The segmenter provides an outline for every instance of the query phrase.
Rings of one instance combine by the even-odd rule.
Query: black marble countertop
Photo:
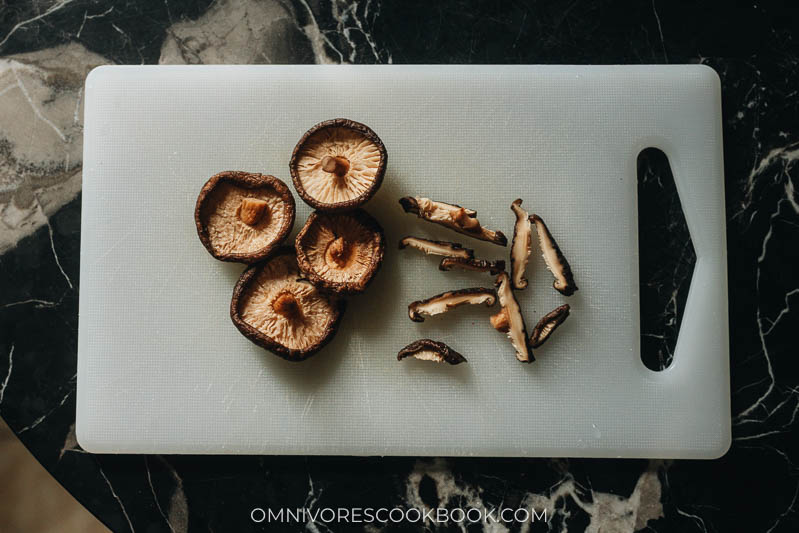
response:
[[[598,0],[555,2],[312,0],[176,1],[39,0],[0,4],[0,414],[34,455],[72,494],[114,531],[356,530],[363,526],[310,520],[269,526],[251,521],[253,508],[400,507],[547,508],[549,524],[534,523],[530,531],[799,531],[799,430],[799,364],[793,343],[799,322],[799,197],[796,192],[799,154],[799,51],[791,22],[799,13],[791,8],[708,6],[658,0],[622,4]],[[722,79],[728,235],[733,444],[726,456],[715,461],[285,457],[97,456],[81,451],[74,433],[80,230],[83,80],[90,69],[99,64],[314,63],[704,63],[716,69]],[[695,259],[674,187],[658,154],[645,154],[640,160],[642,346],[649,366],[668,365]],[[367,525],[368,530],[416,530],[425,526],[407,524]],[[452,522],[441,530],[462,530]]]

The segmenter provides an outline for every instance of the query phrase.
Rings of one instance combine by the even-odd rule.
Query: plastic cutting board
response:
[[[718,77],[709,67],[694,66],[325,66],[99,67],[86,80],[77,415],[77,436],[82,447],[93,452],[394,455],[567,456],[711,458],[724,454],[730,442],[727,298],[720,90]],[[294,145],[306,129],[322,120],[344,116],[370,125],[384,141],[389,155],[385,184],[366,208],[383,224],[388,242],[385,264],[366,294],[352,299],[335,340],[321,353],[303,363],[289,363],[248,342],[234,327],[227,313],[232,290],[243,266],[215,261],[200,244],[192,219],[196,197],[205,180],[222,169],[271,173],[290,184],[288,162]],[[517,362],[508,339],[491,328],[487,317],[498,309],[460,308],[417,325],[407,318],[407,303],[458,287],[493,286],[488,274],[439,272],[438,259],[396,246],[406,234],[460,241],[487,259],[507,258],[508,249],[470,239],[403,213],[397,201],[403,195],[425,196],[475,208],[483,225],[512,236],[511,202],[518,197],[548,224],[572,266],[580,291],[567,299],[556,292],[538,251],[528,267],[529,289],[517,293],[529,328],[545,313],[568,301],[573,313],[528,366]],[[669,158],[698,258],[672,366],[661,373],[646,369],[640,359],[637,228],[636,157],[650,145],[662,149]],[[396,358],[397,350],[423,336],[446,342],[466,356],[469,363],[453,366]],[[295,234],[311,210],[299,198]]]

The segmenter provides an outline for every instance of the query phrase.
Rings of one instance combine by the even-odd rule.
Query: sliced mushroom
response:
[[[405,212],[415,214],[420,218],[449,228],[468,236],[503,246],[507,245],[507,239],[501,231],[495,231],[482,227],[476,216],[476,211],[455,205],[420,197],[409,197],[402,197],[399,201]]]
[[[505,270],[505,261],[499,260],[490,262],[483,259],[444,257],[439,264],[439,269],[443,271],[449,271],[455,268],[465,270],[481,272],[488,272],[492,275],[496,275]]]
[[[289,361],[304,360],[317,352],[333,338],[345,308],[345,301],[337,296],[322,292],[310,283],[302,279],[296,261],[294,249],[283,246],[267,261],[250,266],[240,277],[234,289],[230,309],[231,319],[240,332],[254,343]]]
[[[420,339],[408,345],[398,352],[397,360],[401,360],[408,357],[413,357],[417,359],[431,361],[441,363],[445,362],[454,365],[467,362],[465,357],[445,344],[429,339]]]
[[[500,312],[492,316],[490,320],[493,327],[499,331],[506,333],[516,351],[516,357],[519,361],[529,363],[535,360],[533,353],[528,343],[526,327],[519,305],[512,290],[509,277],[505,271],[498,275],[496,282],[498,299],[502,308]]]
[[[563,255],[557,243],[544,222],[538,215],[534,214],[529,219],[535,224],[543,257],[548,268],[556,278],[552,285],[557,291],[566,296],[572,295],[578,288],[575,283],[569,263]]]
[[[207,250],[216,258],[223,261],[250,263],[262,260],[272,253],[285,239],[293,226],[295,218],[295,205],[293,197],[286,184],[274,176],[236,171],[225,171],[211,177],[205,184],[199,194],[195,208],[195,223],[199,238]]]
[[[528,214],[525,210],[521,208],[522,200],[517,198],[511,205],[511,209],[514,213],[516,217],[510,255],[511,265],[511,280],[513,288],[518,290],[525,289],[528,285],[528,281],[525,277],[525,272],[532,250],[532,223]]]
[[[461,244],[453,242],[431,240],[410,236],[405,236],[399,243],[399,250],[408,247],[414,248],[430,255],[438,255],[448,257],[453,257],[467,259],[474,257],[474,251],[467,248],[463,248]]]
[[[530,339],[530,344],[531,348],[537,348],[543,344],[551,335],[558,326],[564,322],[569,315],[570,311],[570,304],[565,304],[558,307],[543,317],[536,325],[533,329]]]
[[[295,243],[299,268],[311,282],[326,290],[347,294],[353,294],[363,292],[378,270],[383,260],[385,246],[383,232],[377,221],[361,208],[347,213],[331,214],[316,212],[312,213],[298,234]]]
[[[474,305],[484,304],[488,307],[493,306],[496,302],[496,294],[494,290],[487,288],[469,288],[464,289],[448,291],[425,300],[412,302],[408,307],[409,317],[412,321],[419,322],[423,322],[424,318],[444,313],[456,307],[469,304]]]
[[[375,132],[365,125],[351,120],[340,118],[322,122],[314,126],[305,133],[295,147],[290,162],[290,170],[295,188],[302,199],[312,207],[323,212],[339,212],[356,208],[369,200],[378,190],[384,177],[387,161],[387,153],[384,145]]]

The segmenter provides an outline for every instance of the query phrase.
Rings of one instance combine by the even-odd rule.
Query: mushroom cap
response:
[[[376,220],[364,210],[358,209],[347,213],[329,213],[313,212],[297,235],[295,243],[299,268],[312,283],[326,290],[344,294],[356,294],[364,291],[379,269],[384,258],[385,242],[382,228]],[[339,237],[343,240],[344,250],[338,263],[331,256],[331,251]]]
[[[257,262],[267,257],[285,240],[293,226],[295,218],[295,201],[287,185],[275,176],[237,171],[225,171],[212,176],[201,189],[195,208],[195,222],[199,238],[209,253],[219,260],[246,263]],[[253,200],[266,203],[261,219],[252,225],[245,224],[238,215],[243,200]]]
[[[302,199],[313,208],[325,212],[339,212],[356,208],[369,200],[378,190],[384,177],[387,161],[387,153],[384,145],[375,132],[366,125],[347,119],[339,118],[322,122],[314,126],[305,133],[294,148],[290,162],[290,171],[295,188]],[[349,164],[345,174],[339,175],[324,171],[322,162],[326,157],[345,158]]]
[[[319,290],[312,284],[302,279],[297,264],[294,250],[289,247],[282,247],[267,261],[250,266],[243,272],[234,289],[230,310],[232,321],[242,334],[254,343],[289,361],[301,361],[316,353],[330,341],[335,333],[346,306],[345,300]],[[286,293],[292,296],[300,312],[298,317],[286,317],[275,311],[275,301]]]

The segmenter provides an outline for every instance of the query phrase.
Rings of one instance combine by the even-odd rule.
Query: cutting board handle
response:
[[[703,382],[685,378],[699,375],[729,391],[729,343],[727,301],[727,268],[725,203],[721,141],[715,147],[709,138],[722,139],[722,126],[720,122],[708,127],[708,150],[697,151],[695,146],[689,146],[690,139],[668,132],[641,140],[640,149],[652,147],[662,150],[667,156],[696,255],[696,261],[671,366],[660,372],[645,369],[652,384],[680,390],[680,402],[697,409],[708,409],[717,413],[729,411],[729,392],[721,403],[713,400],[711,406],[703,390],[693,384]],[[698,106],[716,106],[721,115],[720,81],[717,74],[710,68],[698,65],[696,71],[699,80],[695,94],[690,95]]]

